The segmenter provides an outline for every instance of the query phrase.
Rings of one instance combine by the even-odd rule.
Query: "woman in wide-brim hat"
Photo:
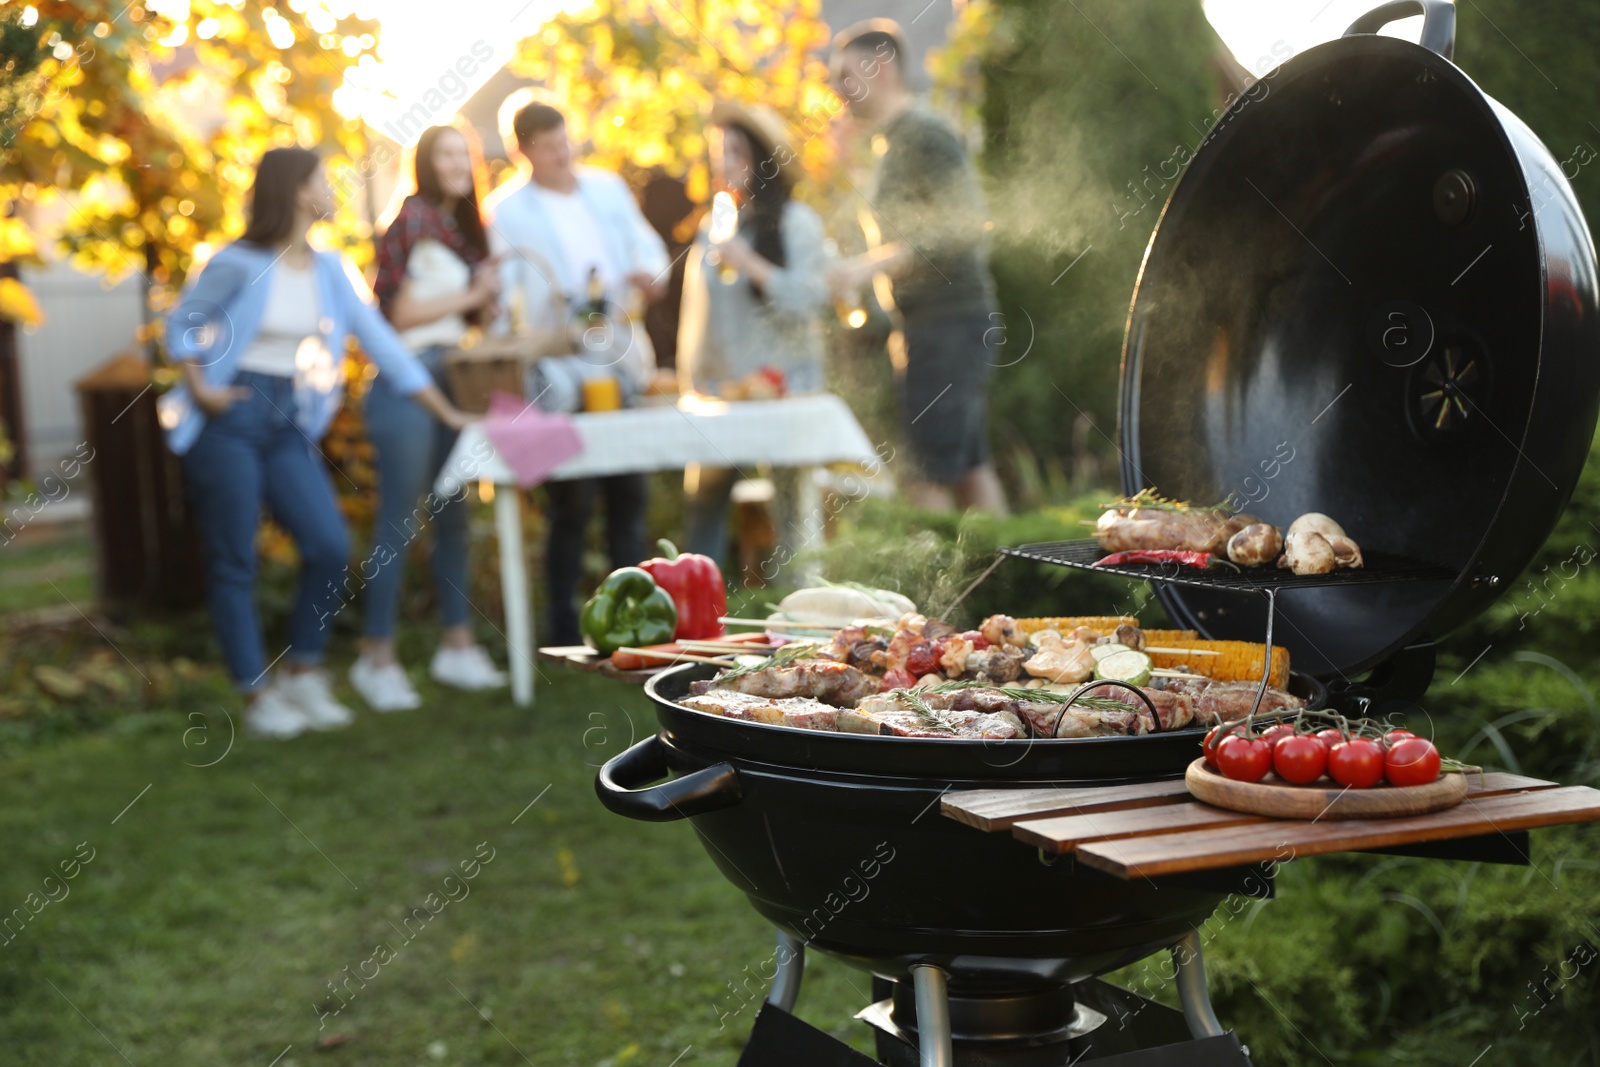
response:
[[[827,258],[823,226],[817,214],[792,196],[802,170],[783,121],[770,107],[720,99],[711,110],[707,140],[714,191],[729,193],[737,205],[737,233],[713,246],[710,238],[714,212],[708,212],[687,260],[679,329],[677,364],[681,390],[716,396],[751,395],[750,382],[772,381],[774,390],[790,394],[821,391],[823,384],[824,344],[822,317],[828,305]],[[722,561],[728,546],[729,498],[736,473],[722,468],[692,467],[686,471],[687,547]],[[801,548],[791,530],[776,554],[780,562]]]

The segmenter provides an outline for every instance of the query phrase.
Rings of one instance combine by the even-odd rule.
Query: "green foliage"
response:
[[[977,52],[986,81],[984,162],[995,226],[994,271],[1006,320],[1008,359],[1027,357],[998,371],[991,384],[991,420],[1003,464],[1025,446],[1046,466],[1094,452],[1105,484],[1115,483],[1116,388],[1127,311],[1146,244],[1180,169],[1228,98],[1218,73],[1225,51],[1195,0],[1155,5],[1093,0],[1064,4],[1040,0],[992,0],[997,12],[963,18],[962,32],[987,34],[980,44],[959,36],[955,52],[940,63],[959,76],[965,55]],[[1600,138],[1590,118],[1600,112],[1600,85],[1593,76],[1594,41],[1600,40],[1600,6],[1580,5],[1555,18],[1533,0],[1480,0],[1459,5],[1456,61],[1483,89],[1523,119],[1562,162],[1590,219],[1600,217],[1600,167],[1584,162],[1600,157]],[[1271,54],[1245,65],[1266,70],[1282,58]],[[1014,488],[1029,489],[1018,468],[1005,471]]]
[[[1193,146],[1208,126],[1219,96],[1210,67],[1220,44],[1196,2],[1151,5],[1092,0],[1067,5],[1040,0],[1001,0],[993,47],[981,64],[988,82],[983,112],[987,142],[984,161],[995,228],[993,266],[1007,327],[1006,360],[1020,360],[997,371],[990,384],[992,421],[1003,453],[1020,444],[1047,458],[1088,450],[1103,458],[1114,455],[1117,376],[1126,311],[1146,242],[1176,169],[1169,161],[1179,145]]]

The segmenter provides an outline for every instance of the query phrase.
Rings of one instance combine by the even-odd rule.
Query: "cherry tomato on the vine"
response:
[[[1227,778],[1248,782],[1259,782],[1273,766],[1272,750],[1267,743],[1259,739],[1230,734],[1220,744],[1217,751],[1217,767]]]
[[[1384,740],[1390,747],[1402,740],[1414,738],[1417,736],[1411,731],[1403,729],[1391,729],[1385,735]]]
[[[1439,777],[1441,764],[1440,754],[1432,742],[1422,738],[1410,737],[1391,745],[1385,757],[1385,776],[1392,785],[1403,786],[1423,785],[1433,782]]]
[[[1328,773],[1339,785],[1351,788],[1369,788],[1376,785],[1384,779],[1385,767],[1385,753],[1381,744],[1366,738],[1355,738],[1335,745],[1328,754]]]
[[[1335,746],[1345,740],[1343,733],[1338,728],[1330,727],[1317,732],[1315,736],[1330,753]]]
[[[1228,731],[1228,736],[1233,736],[1233,728],[1220,724],[1211,729],[1207,734],[1202,745],[1204,757],[1207,763],[1215,767],[1217,763],[1217,750],[1224,738],[1224,730]]]
[[[1284,738],[1279,741],[1273,752],[1273,767],[1279,777],[1293,785],[1306,785],[1312,783],[1323,775],[1327,767],[1328,753],[1320,740],[1310,734]]]
[[[1286,738],[1295,736],[1295,730],[1291,724],[1280,722],[1269,727],[1258,736],[1275,750],[1277,745]]]

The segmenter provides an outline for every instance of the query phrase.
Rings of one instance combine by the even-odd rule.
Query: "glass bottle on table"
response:
[[[719,279],[725,284],[731,284],[738,276],[737,271],[725,262],[720,251],[721,246],[732,240],[738,234],[738,206],[732,194],[722,190],[714,195],[711,212],[711,223],[707,236],[710,247],[706,257],[708,263],[719,268]]]

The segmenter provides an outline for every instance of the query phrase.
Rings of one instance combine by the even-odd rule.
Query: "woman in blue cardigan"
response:
[[[470,420],[449,402],[380,314],[363,281],[337,253],[313,249],[307,239],[310,226],[333,213],[333,198],[317,154],[302,148],[278,148],[264,153],[252,188],[249,227],[240,239],[215,254],[167,321],[167,350],[183,372],[183,382],[161,400],[161,418],[171,449],[180,456],[205,541],[211,616],[230,674],[248,701],[247,729],[277,738],[347,725],[353,715],[333,697],[326,673],[319,669],[334,618],[363,583],[348,565],[349,538],[319,444],[342,400],[343,356],[347,336],[354,335],[396,391],[415,400],[441,422],[458,429]],[[302,568],[284,648],[267,657],[255,602],[255,540],[263,502],[295,541]]]

